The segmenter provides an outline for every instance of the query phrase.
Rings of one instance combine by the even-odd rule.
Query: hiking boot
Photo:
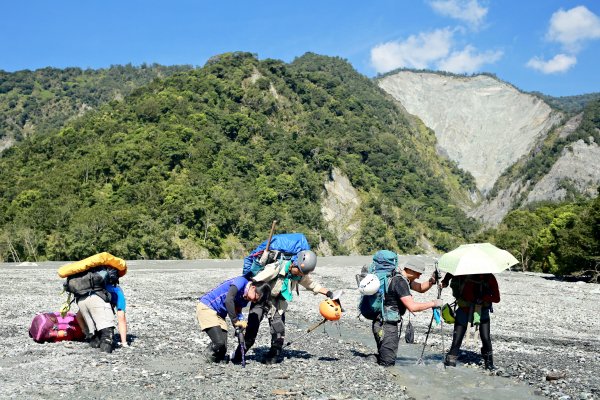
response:
[[[491,350],[490,352],[484,353],[482,353],[482,357],[484,361],[484,368],[490,371],[492,371],[496,369],[493,362],[493,353]]]
[[[378,363],[378,356],[376,354],[372,354],[366,357],[367,362],[372,363]]]
[[[447,366],[456,367],[456,363],[458,356],[448,354],[445,356],[444,365]]]
[[[99,348],[100,346],[100,335],[97,333],[91,337],[89,341],[89,345],[93,348]]]
[[[99,347],[102,352],[108,353],[112,353],[114,348],[113,343],[113,338],[114,328],[106,328],[99,331]]]
[[[240,347],[238,346],[236,350],[231,353],[229,357],[230,357],[230,361],[234,364],[241,364],[242,362],[242,357]]]
[[[202,353],[204,357],[206,363],[210,364],[214,363],[217,363],[218,361],[217,357],[212,348],[212,345],[209,345]]]
[[[281,353],[281,349],[277,349],[271,348],[264,358],[263,357],[262,363],[267,365],[271,365],[276,363],[280,363],[282,360],[280,357]]]

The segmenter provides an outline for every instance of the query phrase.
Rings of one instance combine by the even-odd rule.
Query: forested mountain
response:
[[[519,260],[524,270],[548,272],[561,275],[570,274],[583,274],[591,277],[593,281],[600,282],[600,196],[590,200],[581,198],[575,201],[556,203],[540,203],[512,211],[505,217],[499,226],[480,235],[480,239],[493,242],[515,255]]]
[[[108,251],[125,258],[237,257],[265,238],[273,219],[278,219],[280,231],[300,231],[306,233],[312,245],[330,247],[335,254],[358,252],[367,254],[381,248],[403,251],[418,251],[431,242],[440,250],[448,250],[467,239],[478,226],[456,206],[455,198],[463,185],[473,186],[472,177],[461,173],[452,162],[436,157],[434,133],[410,117],[372,81],[359,74],[342,59],[307,54],[288,64],[275,60],[260,61],[249,53],[229,53],[211,59],[203,68],[183,72],[136,89],[121,101],[113,101],[45,135],[32,135],[4,152],[0,160],[0,257],[6,260],[79,259],[99,251]],[[335,174],[348,178],[359,206],[352,219],[358,239],[354,249],[336,235],[323,217],[324,184],[333,180]]]
[[[600,100],[600,93],[597,92],[579,95],[555,97],[546,95],[538,92],[534,92],[532,93],[542,98],[547,103],[553,107],[569,114],[576,114],[582,112],[589,103]]]
[[[133,89],[147,84],[156,78],[169,76],[177,72],[191,69],[191,66],[176,66],[168,67],[155,64],[149,65],[145,64],[139,67],[128,65],[95,70],[90,69],[70,68],[63,69],[45,68],[32,71],[24,70],[11,73],[0,70],[0,151],[31,134],[41,134],[57,130],[63,126],[67,120],[115,99],[121,99],[131,93]]]

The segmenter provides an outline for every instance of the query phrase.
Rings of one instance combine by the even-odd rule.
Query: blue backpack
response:
[[[297,253],[303,250],[310,250],[310,246],[303,233],[285,233],[274,235],[271,239],[269,251],[273,251],[273,259],[269,259],[268,263],[278,260],[284,260],[295,261]],[[267,246],[267,241],[265,240],[249,255],[243,259],[244,261],[242,274],[247,277],[253,277],[265,267],[258,262]]]
[[[384,309],[384,298],[392,278],[396,275],[398,264],[398,258],[396,253],[388,250],[379,250],[373,257],[373,262],[363,270],[361,274],[357,275],[357,282],[367,274],[374,274],[379,278],[380,284],[378,292],[372,295],[362,295],[359,301],[358,309],[365,318],[370,320],[374,320],[381,316],[384,322],[394,322],[399,320],[399,316],[398,312]]]

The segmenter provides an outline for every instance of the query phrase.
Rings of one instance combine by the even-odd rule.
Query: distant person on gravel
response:
[[[268,301],[270,294],[270,288],[268,284],[263,282],[255,282],[243,276],[239,276],[226,281],[199,298],[196,314],[201,330],[206,332],[212,342],[204,352],[208,362],[219,362],[225,359],[227,348],[227,335],[228,329],[225,317],[228,315],[234,328],[245,330],[248,321],[244,321],[240,311],[250,303],[256,304]]]
[[[407,310],[413,313],[422,311],[437,307],[441,307],[442,301],[438,299],[423,303],[415,302],[410,292],[411,289],[421,293],[425,292],[435,285],[435,277],[432,275],[430,279],[424,282],[416,282],[425,271],[425,264],[420,260],[410,260],[405,263],[401,272],[392,277],[384,298],[384,308],[397,312],[400,317],[404,315]],[[376,356],[378,364],[387,367],[395,365],[399,343],[398,325],[402,318],[397,321],[384,321],[380,318],[373,321],[372,329],[378,351]]]
[[[285,313],[289,303],[293,297],[293,292],[297,291],[299,285],[316,294],[319,293],[331,298],[333,293],[312,280],[309,274],[316,268],[317,260],[316,254],[308,249],[298,252],[296,259],[292,261],[280,260],[266,265],[253,279],[259,282],[266,282],[271,288],[270,302],[263,304],[253,304],[250,308],[248,319],[248,326],[246,330],[245,341],[246,351],[254,345],[261,321],[266,315],[269,321],[271,336],[271,346],[269,351],[262,361],[266,364],[272,364],[280,361],[285,339]],[[232,360],[238,363],[241,359],[241,355],[239,345]],[[266,251],[261,259],[261,264],[267,263],[268,255]]]
[[[500,302],[500,295],[497,281],[493,274],[486,274],[455,276],[447,272],[442,281],[442,287],[447,287],[449,283],[456,301],[455,319],[452,345],[445,358],[444,365],[456,367],[456,362],[463,339],[467,330],[468,323],[478,325],[482,344],[481,353],[486,369],[494,370],[492,346],[490,332],[490,311],[494,312],[491,304]]]
[[[111,353],[114,349],[113,340],[115,325],[114,320],[116,311],[119,334],[121,341],[121,346],[126,347],[130,347],[127,343],[127,320],[125,316],[125,311],[126,305],[125,296],[119,285],[119,278],[115,269],[109,269],[110,273],[109,283],[107,283],[103,290],[97,293],[76,298],[79,311],[76,316],[78,322],[89,341],[91,347],[97,348],[106,353]]]

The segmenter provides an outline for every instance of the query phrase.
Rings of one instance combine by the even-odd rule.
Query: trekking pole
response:
[[[328,321],[325,317],[323,320],[319,322],[308,328],[306,332],[294,340],[292,341],[287,342],[283,347],[283,348],[287,347],[293,343],[297,342],[322,325],[326,322]]]
[[[419,364],[423,363],[423,357],[429,334],[430,334],[431,328],[433,322],[434,316],[432,312],[432,316],[429,325],[422,351],[420,358],[417,360],[417,364]]]
[[[435,308],[432,313],[431,319],[429,325],[422,351],[420,358],[417,360],[417,364],[419,364],[423,363],[423,357],[426,346],[431,329],[432,325],[435,315]],[[435,279],[437,285],[439,280],[437,269],[437,263],[436,261],[435,268]],[[437,299],[441,299],[441,288],[438,284],[438,292]]]
[[[241,357],[241,362],[242,368],[245,368],[246,364],[245,355],[246,351],[245,346],[245,340],[243,332],[243,330],[239,328],[237,329],[236,330],[236,336],[237,336],[240,349]]]
[[[276,224],[277,224],[277,220],[273,220],[271,229],[268,240],[267,241],[266,247],[264,251],[267,253],[268,253],[270,246],[271,240],[274,233]]]

